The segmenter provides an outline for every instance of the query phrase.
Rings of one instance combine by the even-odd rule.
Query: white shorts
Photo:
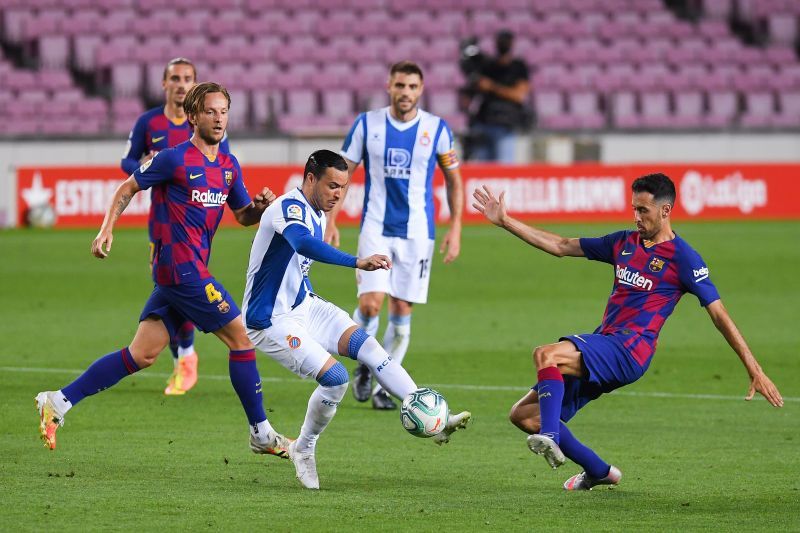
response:
[[[257,348],[289,370],[302,378],[315,378],[331,355],[338,353],[338,342],[346,330],[356,325],[348,314],[333,304],[315,295],[309,294],[302,303],[290,312],[274,319],[270,327],[263,330],[247,329],[247,335]]]
[[[394,297],[408,302],[424,304],[427,299],[435,241],[427,238],[407,239],[400,237],[386,237],[377,232],[367,230],[360,233],[358,244],[358,257],[363,258],[375,254],[389,255],[393,267],[389,270],[378,270],[370,272],[356,270],[357,288],[358,296],[371,292],[387,293]]]

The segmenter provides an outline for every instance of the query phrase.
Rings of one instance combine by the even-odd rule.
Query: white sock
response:
[[[191,355],[195,353],[195,349],[193,345],[189,345],[191,346],[185,348],[180,346],[178,348],[178,356],[179,358],[183,358],[189,355]]]
[[[362,315],[358,306],[353,313],[352,317],[355,323],[364,329],[369,336],[376,337],[380,322],[379,315],[373,317],[367,318]]]
[[[274,440],[276,432],[271,425],[267,419],[254,425],[250,426],[250,434],[259,444],[269,444]]]
[[[345,395],[347,388],[347,383],[330,387],[318,386],[309,399],[307,413],[294,449],[299,452],[313,452],[318,438],[335,415],[338,405]]]
[[[410,323],[411,315],[405,316],[390,316],[388,325],[383,338],[383,346],[386,351],[398,364],[402,364],[408,348],[410,339]],[[373,395],[380,391],[382,388],[378,383],[373,390]]]
[[[51,399],[55,409],[60,417],[63,417],[73,406],[69,400],[65,397],[61,390],[53,392]]]
[[[361,347],[357,355],[357,360],[367,365],[379,384],[392,395],[402,400],[409,394],[418,388],[413,380],[403,367],[394,360],[373,337],[369,337]]]

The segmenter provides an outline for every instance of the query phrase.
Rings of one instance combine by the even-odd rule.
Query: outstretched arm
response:
[[[463,202],[464,193],[460,169],[458,167],[450,169],[442,168],[445,178],[448,204],[450,211],[451,225],[444,237],[440,249],[440,253],[445,253],[444,263],[449,263],[455,260],[458,256],[460,252],[460,246],[462,222]]]
[[[578,238],[565,238],[553,233],[527,225],[509,215],[506,211],[504,199],[506,192],[502,192],[497,199],[488,187],[483,186],[483,190],[477,189],[472,193],[475,200],[473,207],[483,214],[490,222],[505,229],[534,247],[557,257],[569,256],[576,257],[583,257],[584,253]]]
[[[329,213],[327,213],[327,223],[324,238],[324,242],[328,243],[335,247],[340,246],[340,237],[338,228],[336,224],[336,218],[341,210],[345,200],[353,174],[358,165],[359,164],[345,158],[348,166],[348,184],[342,192],[341,198]]]
[[[722,303],[719,299],[709,304],[706,308],[715,326],[722,334],[732,349],[736,352],[746,369],[750,377],[750,388],[745,399],[749,401],[754,397],[755,391],[761,394],[774,406],[779,407],[783,406],[783,400],[777,388],[764,372],[752,353],[743,337]]]
[[[300,224],[290,224],[283,232],[283,236],[293,249],[300,254],[315,261],[369,271],[381,269],[387,270],[391,268],[391,260],[386,256],[377,254],[364,258],[358,258],[337,249],[312,235],[306,226]]]
[[[115,192],[109,205],[101,227],[99,232],[92,244],[91,249],[92,254],[97,258],[104,259],[110,252],[113,240],[113,228],[119,217],[128,205],[135,194],[141,190],[136,180],[131,176],[120,185]]]
[[[244,226],[249,226],[259,222],[264,211],[276,199],[276,195],[268,188],[264,187],[262,191],[254,197],[250,204],[233,212],[237,222]]]

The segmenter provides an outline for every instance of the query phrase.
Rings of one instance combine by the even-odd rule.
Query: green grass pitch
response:
[[[83,402],[67,415],[55,453],[45,450],[38,439],[33,398],[38,391],[63,387],[96,358],[129,343],[150,288],[143,230],[118,230],[110,258],[100,262],[88,254],[94,231],[0,231],[0,279],[3,285],[0,327],[0,530],[185,530],[350,531],[715,530],[719,531],[800,530],[800,275],[800,222],[752,222],[748,223],[676,223],[676,230],[704,256],[728,309],[764,367],[787,399],[783,409],[772,408],[762,399],[744,403],[748,383],[744,369],[692,295],[685,296],[663,330],[654,363],[641,381],[589,404],[569,425],[577,436],[624,472],[619,488],[565,494],[561,483],[581,468],[569,462],[556,472],[527,450],[524,435],[507,422],[508,409],[535,380],[530,353],[534,346],[555,341],[560,335],[593,330],[601,318],[613,277],[610,266],[583,260],[552,258],[489,225],[464,228],[462,257],[453,265],[443,265],[437,253],[428,304],[415,309],[407,368],[418,383],[440,389],[454,410],[471,409],[475,423],[441,449],[402,430],[397,412],[374,412],[348,395],[317,447],[321,492],[302,490],[288,461],[253,455],[247,447],[247,423],[227,377],[227,350],[212,336],[197,336],[201,381],[186,397],[165,397],[162,393],[172,362],[166,351],[154,366]],[[312,387],[262,355],[258,357],[268,413],[275,428],[292,436],[298,432]],[[214,242],[211,271],[240,299],[253,228],[221,229]],[[316,291],[350,312],[356,302],[353,271],[316,264],[311,275]],[[601,235],[626,225],[547,225],[566,236]],[[356,230],[343,231],[343,249],[355,250]]]

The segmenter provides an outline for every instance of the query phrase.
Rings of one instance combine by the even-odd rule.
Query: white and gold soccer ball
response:
[[[446,399],[438,392],[429,388],[419,388],[407,396],[403,401],[400,411],[401,421],[405,429],[414,436],[425,438],[432,437],[442,432],[449,417],[449,409]]]

